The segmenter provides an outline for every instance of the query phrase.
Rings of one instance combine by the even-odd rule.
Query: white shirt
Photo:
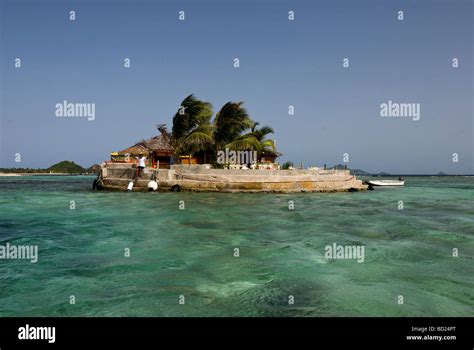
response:
[[[145,163],[146,157],[142,157],[140,158],[139,159],[139,167],[141,167],[145,168]]]

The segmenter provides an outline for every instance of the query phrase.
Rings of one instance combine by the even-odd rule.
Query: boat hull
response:
[[[372,180],[367,182],[372,186],[376,186],[393,187],[404,186],[404,181],[390,180]]]

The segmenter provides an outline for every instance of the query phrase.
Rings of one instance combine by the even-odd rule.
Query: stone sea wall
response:
[[[135,179],[136,168],[133,164],[123,163],[110,163],[102,167],[101,176],[101,184],[104,189],[125,190],[130,181],[134,181],[133,190],[147,190],[149,181],[156,180],[159,186],[159,190],[204,191],[229,192],[277,192],[284,193],[307,192],[330,192],[364,190],[368,187],[346,170],[256,170],[210,169],[203,165],[174,165],[169,169],[160,169],[146,168],[139,179]]]

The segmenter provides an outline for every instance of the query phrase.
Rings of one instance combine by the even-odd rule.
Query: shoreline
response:
[[[474,174],[446,174],[442,175],[436,174],[389,174],[385,175],[373,174],[357,174],[354,176],[363,177],[401,177],[399,176],[406,177],[457,177],[455,176],[469,177],[474,176]],[[0,177],[7,177],[30,176],[95,176],[98,174],[84,174],[62,173],[4,173],[0,172]]]
[[[96,176],[96,174],[82,174],[62,173],[0,173],[0,177],[9,177],[28,176]]]

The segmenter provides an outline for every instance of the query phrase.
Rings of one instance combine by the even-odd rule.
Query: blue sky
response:
[[[349,153],[349,166],[375,172],[382,171],[397,173],[473,173],[473,6],[470,0],[395,1],[367,0],[303,1],[44,1],[0,0],[0,55],[1,167],[46,167],[65,158],[87,166],[109,158],[110,152],[122,149],[139,140],[156,134],[155,124],[170,122],[184,97],[191,93],[201,99],[212,103],[216,112],[226,101],[243,101],[253,119],[274,128],[278,148],[284,155],[280,161],[303,162],[305,166],[342,163],[344,153]],[[56,118],[55,105],[63,101],[96,103],[96,116],[94,122],[83,118]],[[409,118],[381,118],[380,104],[389,101],[420,103],[421,119],[415,122]],[[347,56],[350,60],[350,68],[343,68],[341,60]],[[131,68],[123,68],[123,58],[131,58]],[[76,10],[76,21],[69,21],[69,10]],[[179,10],[185,10],[186,21],[178,21]],[[22,67],[16,69],[13,62],[17,57],[22,59]],[[398,10],[404,10],[405,20],[397,21]],[[459,68],[452,68],[452,57],[459,58]],[[289,10],[295,10],[295,21],[288,21]],[[295,115],[288,115],[288,105],[295,105]],[[240,69],[233,68],[233,60],[240,58]],[[22,163],[15,163],[15,153],[21,153]],[[459,154],[459,163],[452,162],[452,153]]]

